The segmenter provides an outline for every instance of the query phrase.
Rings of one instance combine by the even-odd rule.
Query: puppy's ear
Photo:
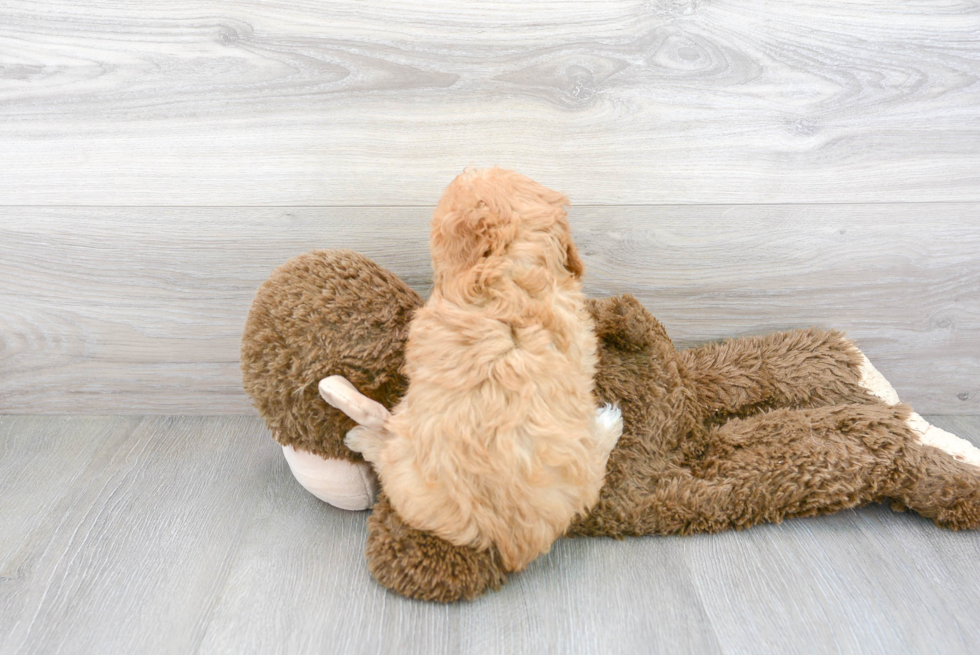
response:
[[[564,253],[563,267],[576,278],[581,279],[584,274],[585,265],[571,236],[570,228],[567,217],[568,198],[563,194],[559,193],[538,185],[541,199],[553,208],[555,222],[551,229],[557,230],[560,245]]]
[[[571,237],[566,233],[562,240],[565,251],[565,268],[577,278],[581,279],[584,274],[585,266],[579,255],[577,247]]]

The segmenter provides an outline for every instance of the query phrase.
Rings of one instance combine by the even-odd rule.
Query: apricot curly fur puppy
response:
[[[430,531],[458,546],[497,547],[505,570],[518,571],[549,548],[575,518],[589,511],[598,500],[608,457],[623,429],[618,409],[608,407],[596,410],[594,387],[598,343],[581,288],[583,266],[569,232],[564,197],[515,172],[495,168],[482,171],[467,170],[450,184],[438,205],[431,224],[431,252],[435,286],[429,301],[413,317],[406,346],[407,392],[382,427],[359,427],[350,432],[346,443],[375,465],[387,496],[408,525]]]

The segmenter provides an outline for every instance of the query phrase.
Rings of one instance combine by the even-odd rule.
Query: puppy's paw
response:
[[[363,426],[358,426],[349,430],[344,439],[345,444],[350,450],[360,453],[366,461],[373,463],[377,462],[387,440],[388,435],[386,431],[374,429]]]
[[[593,435],[597,445],[602,453],[607,455],[615,446],[623,432],[623,421],[620,409],[613,405],[607,404],[596,409],[593,427]]]

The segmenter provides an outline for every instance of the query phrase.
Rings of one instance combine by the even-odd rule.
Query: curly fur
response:
[[[621,430],[621,422],[597,420],[593,395],[597,342],[581,289],[583,267],[570,236],[565,210],[566,198],[517,173],[496,169],[463,172],[447,189],[434,214],[430,236],[435,285],[430,300],[413,317],[406,348],[407,392],[382,431],[354,430],[347,443],[375,465],[385,491],[398,513],[414,528],[428,530],[454,544],[486,549],[494,545],[506,570],[518,571],[547,550],[577,516],[584,514],[597,502],[608,456]]]

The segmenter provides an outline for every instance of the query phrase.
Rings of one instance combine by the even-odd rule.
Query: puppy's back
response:
[[[569,233],[564,196],[512,171],[492,170],[465,172],[448,187],[433,217],[431,242],[435,284],[432,297],[413,319],[406,348],[408,391],[387,425],[392,435],[376,464],[383,484],[397,511],[412,526],[429,530],[457,545],[496,546],[507,569],[518,570],[547,549],[578,514],[587,511],[597,500],[608,452],[601,453],[592,435],[596,341],[581,291],[582,263]]]
[[[565,334],[566,349],[558,348],[552,331],[537,324],[514,326],[465,309],[440,307],[438,302],[419,310],[410,332],[406,373],[411,381],[408,392],[387,426],[395,436],[385,449],[379,467],[383,483],[397,510],[411,525],[430,530],[457,545],[496,546],[506,568],[517,571],[546,550],[578,514],[585,512],[596,502],[606,464],[592,438],[595,341],[588,327]],[[589,321],[577,311],[569,314],[584,327]]]

